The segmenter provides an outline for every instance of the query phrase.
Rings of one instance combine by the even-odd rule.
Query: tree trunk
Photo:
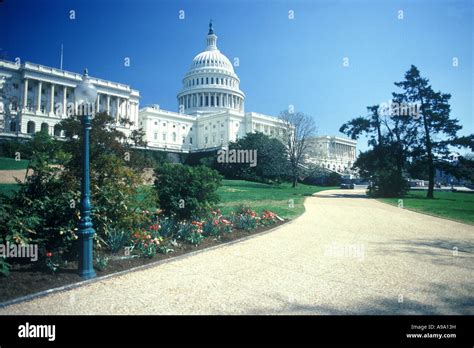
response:
[[[431,142],[430,131],[428,124],[428,119],[425,110],[425,102],[423,98],[419,98],[421,99],[421,107],[423,118],[423,123],[425,134],[425,143],[428,161],[429,178],[429,182],[427,196],[428,199],[434,199],[434,182],[435,170],[434,166],[432,146]]]
[[[298,177],[296,176],[294,176],[293,179],[292,187],[294,188],[297,187],[298,181]]]
[[[427,196],[428,199],[433,199],[434,197],[434,188],[435,170],[432,156],[431,153],[428,157],[429,182]]]

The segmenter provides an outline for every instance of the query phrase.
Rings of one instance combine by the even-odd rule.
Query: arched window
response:
[[[41,132],[44,132],[49,133],[49,127],[47,123],[42,123],[41,126]]]
[[[32,134],[35,133],[35,123],[33,121],[29,121],[27,124],[27,132],[28,134]]]
[[[55,125],[54,128],[54,135],[57,136],[61,136],[61,131],[59,125]]]

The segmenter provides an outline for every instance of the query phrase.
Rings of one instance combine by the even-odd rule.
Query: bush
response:
[[[126,232],[122,230],[115,229],[111,229],[107,234],[107,238],[105,242],[109,250],[113,253],[117,253],[122,250],[124,250],[124,248],[130,244],[131,240],[131,238],[130,233]]]
[[[409,185],[402,175],[395,170],[380,170],[374,176],[371,184],[367,192],[369,196],[374,197],[403,197],[409,189]]]
[[[166,163],[155,169],[156,180],[155,181],[155,186],[160,203],[160,207],[167,216],[175,216],[180,220],[188,220],[193,216],[198,216],[203,214],[210,209],[220,200],[216,190],[220,186],[222,177],[216,171],[204,166],[192,167],[184,165]]]

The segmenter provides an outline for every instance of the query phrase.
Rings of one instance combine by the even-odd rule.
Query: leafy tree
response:
[[[141,211],[156,207],[158,203],[155,191],[148,191],[143,196],[141,188],[143,181],[141,177],[141,166],[137,164],[138,160],[133,156],[140,153],[132,149],[127,145],[131,140],[122,132],[115,128],[115,119],[106,113],[99,113],[93,119],[90,134],[91,195],[93,210],[94,227],[97,231],[99,240],[107,235],[109,231],[117,229],[130,230],[144,221]],[[64,170],[62,174],[62,178],[67,187],[80,191],[80,186],[82,174],[82,126],[79,119],[72,117],[61,122],[60,127],[65,131],[66,139],[62,147],[73,156],[64,165]]]
[[[399,120],[389,117],[385,114],[381,113],[379,105],[367,106],[368,115],[366,117],[360,116],[353,119],[341,126],[340,131],[353,139],[358,139],[361,135],[365,134],[369,136],[368,144],[372,148],[360,154],[354,164],[354,167],[359,169],[359,174],[362,178],[372,180],[372,187],[370,193],[375,196],[403,196],[407,189],[407,185],[406,181],[403,177],[403,170],[406,159],[407,144],[411,142],[409,134],[403,128]]]
[[[437,165],[448,158],[450,154],[450,146],[460,146],[461,140],[457,137],[457,133],[462,127],[457,119],[450,118],[450,106],[449,102],[451,95],[439,91],[435,92],[429,83],[428,79],[421,77],[419,70],[413,64],[405,75],[405,80],[394,84],[402,89],[402,93],[394,93],[395,100],[398,102],[413,103],[419,105],[419,113],[418,117],[406,117],[406,127],[411,130],[413,136],[416,140],[411,144],[411,155],[415,161],[420,160],[426,163],[429,183],[428,186],[427,198],[434,198],[435,172]]]
[[[256,166],[251,166],[247,163],[221,163],[216,164],[216,168],[227,178],[249,180],[265,182],[280,182],[288,173],[288,167],[287,152],[284,144],[279,140],[275,138],[271,138],[265,134],[257,132],[258,133],[250,133],[234,142],[229,143],[229,151],[234,150],[247,150],[252,151],[256,150],[257,158],[257,162]]]
[[[394,83],[403,90],[399,93],[393,93],[393,104],[399,106],[415,106],[416,114],[405,114],[397,109],[393,110],[388,114],[380,115],[379,105],[368,107],[369,117],[358,117],[342,125],[340,131],[355,139],[364,133],[369,135],[369,145],[373,146],[366,154],[359,157],[355,164],[360,170],[362,175],[370,178],[380,185],[400,185],[400,187],[386,188],[380,189],[379,192],[385,194],[403,193],[406,189],[403,177],[406,172],[416,177],[427,177],[429,182],[427,198],[433,198],[435,170],[446,166],[446,161],[450,154],[450,147],[473,147],[474,142],[473,135],[458,138],[457,133],[461,128],[457,119],[451,119],[449,102],[451,95],[440,92],[434,92],[427,79],[421,77],[419,71],[414,65],[405,74],[405,81]]]

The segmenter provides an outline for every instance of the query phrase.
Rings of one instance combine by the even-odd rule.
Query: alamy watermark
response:
[[[255,167],[257,164],[257,150],[237,150],[233,149],[233,150],[220,149],[217,153],[218,154],[217,161],[219,163],[249,163],[250,167]]]
[[[391,100],[380,104],[378,109],[379,115],[384,116],[391,116],[389,117],[398,116],[407,116],[412,117],[416,119],[420,117],[420,105],[416,103],[398,103]]]
[[[7,242],[6,244],[0,244],[0,257],[7,258],[30,258],[31,261],[34,262],[38,260],[38,244],[19,244],[11,243]]]
[[[356,259],[359,261],[363,261],[365,256],[365,246],[359,243],[357,244],[345,244],[333,243],[325,248],[324,256],[328,257],[343,258],[351,258]]]

